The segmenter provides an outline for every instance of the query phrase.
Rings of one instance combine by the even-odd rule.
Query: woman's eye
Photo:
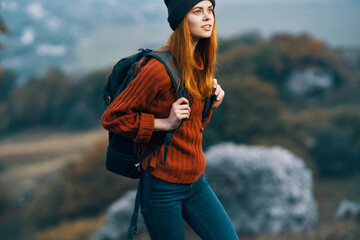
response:
[[[193,13],[198,14],[202,13],[201,12],[200,10],[197,10]]]

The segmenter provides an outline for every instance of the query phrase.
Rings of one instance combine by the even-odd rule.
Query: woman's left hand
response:
[[[214,90],[213,95],[217,96],[213,103],[212,108],[213,109],[217,109],[215,108],[219,107],[222,102],[225,95],[225,93],[223,89],[221,87],[217,82],[217,79],[214,78],[213,81],[213,88]]]

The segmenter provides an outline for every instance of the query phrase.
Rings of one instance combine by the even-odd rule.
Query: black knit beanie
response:
[[[168,21],[172,30],[175,30],[178,25],[190,10],[197,4],[204,0],[164,0],[165,3],[168,9]],[[215,0],[210,0],[210,1],[215,9]]]

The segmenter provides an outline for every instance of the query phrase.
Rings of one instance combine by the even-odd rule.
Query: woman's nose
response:
[[[204,21],[207,20],[211,19],[212,15],[212,13],[206,12],[204,14],[204,18],[203,19]]]

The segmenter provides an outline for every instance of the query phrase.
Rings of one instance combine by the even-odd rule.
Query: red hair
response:
[[[181,73],[181,83],[187,90],[190,100],[195,99],[201,100],[210,97],[212,93],[213,78],[215,70],[216,61],[217,41],[216,28],[214,24],[210,38],[203,38],[198,41],[195,51],[199,51],[201,57],[204,65],[204,70],[199,70],[195,55],[192,49],[192,38],[187,18],[185,17],[169,38],[168,42],[164,50],[157,50],[160,51],[170,51]]]

